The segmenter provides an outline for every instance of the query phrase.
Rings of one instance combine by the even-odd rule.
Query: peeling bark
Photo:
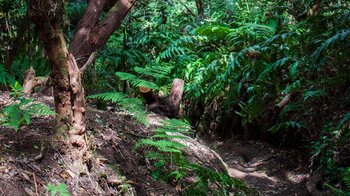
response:
[[[85,127],[85,103],[86,103],[84,95],[85,95],[83,86],[82,85],[82,76],[83,72],[87,69],[88,65],[95,59],[96,53],[93,53],[89,58],[85,65],[79,70],[76,60],[72,54],[69,54],[69,66],[68,70],[70,79],[70,86],[72,90],[72,98],[73,102],[72,109],[73,114],[72,115],[72,127],[69,131],[70,144],[81,147],[86,148],[86,143],[84,139]]]

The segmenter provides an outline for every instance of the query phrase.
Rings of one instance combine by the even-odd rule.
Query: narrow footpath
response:
[[[241,179],[245,181],[249,187],[253,189],[256,195],[262,195],[266,196],[273,195],[290,196],[288,195],[298,196],[309,195],[305,185],[306,182],[309,177],[307,165],[304,162],[300,157],[300,152],[289,150],[284,150],[272,147],[268,144],[260,142],[248,142],[248,143],[233,139],[233,140],[222,142],[204,142],[208,145],[220,155],[226,164],[229,173],[232,177]]]

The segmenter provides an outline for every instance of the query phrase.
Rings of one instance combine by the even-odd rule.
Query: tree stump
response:
[[[145,99],[148,106],[147,107],[148,110],[156,113],[162,115],[166,116],[170,118],[173,118],[178,116],[180,108],[180,104],[181,102],[184,89],[184,81],[181,79],[177,78],[173,80],[172,87],[169,95],[167,96],[162,97],[157,94],[156,94],[150,89],[140,87],[140,91],[142,95]]]

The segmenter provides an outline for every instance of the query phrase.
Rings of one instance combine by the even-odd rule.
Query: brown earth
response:
[[[71,195],[180,195],[177,185],[154,180],[150,174],[150,163],[142,156],[144,152],[134,149],[135,143],[140,139],[150,137],[155,126],[146,127],[136,122],[128,115],[121,112],[101,111],[88,106],[87,115],[87,134],[89,139],[90,153],[87,162],[89,173],[78,178],[71,178],[69,173],[65,169],[68,165],[64,162],[61,153],[51,147],[54,118],[34,117],[31,124],[23,127],[17,132],[9,128],[0,127],[0,195],[47,195],[46,186],[50,183],[56,185],[60,183],[68,184]],[[297,151],[277,149],[261,142],[243,142],[236,139],[222,142],[209,140],[207,147],[191,139],[191,150],[196,152],[189,155],[191,159],[202,159],[200,156],[211,151],[209,147],[216,150],[221,157],[230,175],[243,180],[254,190],[256,195],[308,195],[305,187],[305,183],[309,176],[308,172],[302,158]],[[220,168],[222,163],[215,156],[206,159],[204,164],[213,168]],[[52,107],[53,98],[40,96],[35,99]],[[1,93],[0,98],[0,106],[8,103],[8,93]]]
[[[279,149],[263,142],[255,141],[246,142],[241,139],[237,138],[223,141],[209,142],[213,139],[205,139],[206,143],[220,155],[225,163],[230,176],[245,181],[247,184],[255,193],[254,195],[274,195],[287,196],[291,195],[296,196],[300,196],[309,195],[309,194],[305,185],[309,178],[309,172],[307,165],[306,155],[300,151],[288,149],[290,150]]]
[[[141,152],[136,152],[133,147],[138,139],[149,136],[151,133],[148,129],[134,121],[129,115],[119,114],[112,112],[96,110],[92,108],[88,108],[87,115],[87,133],[89,137],[90,155],[88,162],[89,172],[86,176],[81,176],[73,180],[64,168],[70,166],[65,164],[60,153],[51,147],[53,131],[54,119],[41,117],[32,119],[30,126],[24,126],[17,132],[10,128],[0,127],[0,195],[12,196],[23,195],[47,195],[46,187],[50,183],[56,185],[60,183],[67,184],[72,195],[131,195],[137,193],[139,195],[161,195],[165,193],[173,195],[179,195],[175,187],[166,183],[153,180],[149,173],[149,166],[145,162]],[[41,98],[39,100],[52,106],[52,98]],[[2,94],[2,98],[7,97]]]

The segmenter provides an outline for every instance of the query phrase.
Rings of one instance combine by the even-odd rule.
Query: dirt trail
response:
[[[300,152],[288,150],[283,150],[271,147],[271,146],[265,143],[257,142],[248,142],[248,143],[235,139],[223,142],[208,142],[209,140],[205,142],[222,157],[223,161],[227,164],[227,169],[232,177],[241,179],[245,181],[249,187],[255,191],[255,195],[277,195],[286,196],[291,195],[296,196],[309,195],[306,189],[305,184],[309,176],[307,168],[304,162],[300,157]]]

